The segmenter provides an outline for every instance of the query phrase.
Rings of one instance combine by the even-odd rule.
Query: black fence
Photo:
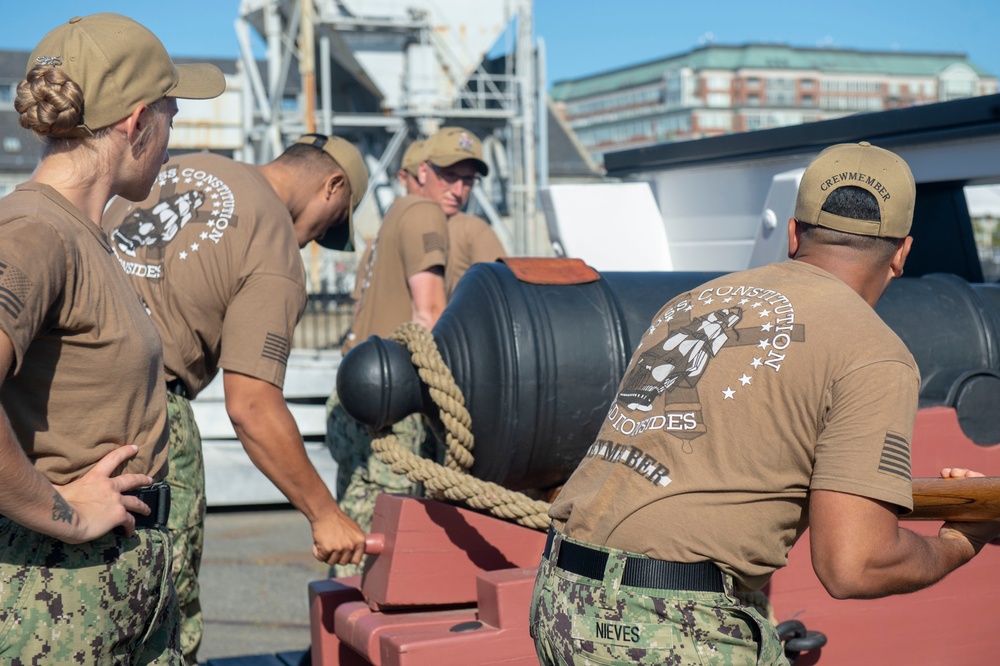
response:
[[[349,294],[339,293],[318,293],[309,295],[304,313],[294,333],[293,348],[318,349],[330,349],[339,348],[350,329],[352,320],[354,303]]]

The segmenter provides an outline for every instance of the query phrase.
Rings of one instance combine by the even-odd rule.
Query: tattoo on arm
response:
[[[74,510],[57,491],[54,495],[54,502],[52,510],[52,517],[53,521],[58,521],[73,524]]]

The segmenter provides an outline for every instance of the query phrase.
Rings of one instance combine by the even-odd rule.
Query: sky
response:
[[[534,0],[535,34],[546,43],[548,85],[560,80],[576,78],[677,54],[710,42],[729,45],[756,42],[784,43],[795,46],[912,51],[965,52],[973,63],[1000,77],[1000,3],[995,0],[840,0],[834,3],[803,0],[613,0]],[[156,3],[114,0],[0,0],[0,48],[30,50],[48,30],[73,16],[111,10],[131,16],[157,34],[173,56],[239,57],[233,24],[239,13],[239,0],[162,0]]]

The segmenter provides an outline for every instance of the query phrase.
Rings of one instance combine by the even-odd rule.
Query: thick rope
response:
[[[394,434],[389,433],[372,441],[372,450],[396,473],[404,475],[412,481],[423,484],[430,497],[462,502],[474,508],[487,511],[493,515],[535,529],[543,530],[549,527],[548,504],[490,482],[481,481],[467,473],[474,461],[472,452],[474,441],[471,431],[471,417],[465,407],[464,398],[449,369],[444,362],[429,329],[411,321],[400,326],[389,338],[406,346],[422,381],[429,387],[430,396],[440,410],[440,417],[447,430],[446,439],[447,450],[445,467],[402,448]]]
[[[468,472],[474,461],[472,451],[474,443],[471,427],[471,417],[465,406],[464,397],[443,359],[429,330],[420,324],[409,322],[400,326],[389,338],[406,347],[422,381],[428,386],[431,397],[440,410],[440,417],[447,430],[446,466],[440,465],[403,448],[391,432],[372,441],[372,450],[396,473],[404,475],[412,481],[423,484],[430,497],[462,502],[476,509],[485,510],[493,515],[534,529],[546,530],[551,522],[548,516],[549,503],[532,499],[523,494],[471,476]],[[762,592],[737,592],[737,597],[745,605],[757,608],[773,625],[776,621],[769,600]]]
[[[550,522],[547,513],[549,505],[493,483],[480,480],[463,471],[454,470],[425,459],[401,446],[395,435],[390,433],[372,441],[373,451],[396,473],[405,474],[410,480],[424,484],[429,496],[462,502],[474,508],[487,511],[493,515],[532,528],[542,530],[547,529]]]
[[[440,418],[446,428],[446,465],[449,469],[463,471],[470,469],[474,461],[472,453],[474,438],[471,431],[471,417],[465,406],[464,397],[442,357],[430,332],[425,326],[409,321],[400,326],[389,338],[405,347],[411,352],[411,360],[424,384],[428,386],[431,397],[440,410]]]

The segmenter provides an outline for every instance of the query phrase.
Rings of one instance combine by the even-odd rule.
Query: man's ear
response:
[[[912,236],[907,236],[900,245],[892,257],[890,264],[890,269],[893,277],[898,278],[903,275],[903,268],[907,257],[911,248],[913,239]]]
[[[327,177],[327,178],[324,182],[324,192],[326,200],[331,199],[338,186],[341,187],[345,187],[347,183],[345,175],[340,172],[336,172]]]
[[[429,168],[426,162],[421,162],[418,169],[417,180],[421,187],[425,187],[427,179],[427,172]]]
[[[791,217],[788,222],[788,257],[793,259],[799,248],[800,242],[798,230],[798,226],[794,217]]]

